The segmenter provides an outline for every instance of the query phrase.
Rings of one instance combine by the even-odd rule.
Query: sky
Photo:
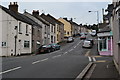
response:
[[[40,12],[41,13],[50,14],[56,18],[57,18],[57,19],[61,17],[64,18],[62,17],[67,17],[68,19],[73,18],[73,22],[74,21],[79,24],[96,24],[97,22],[97,14],[98,13],[94,12],[89,13],[88,11],[99,11],[99,22],[103,21],[102,20],[102,8],[106,9],[108,5],[108,4],[112,3],[110,1],[98,2],[93,2],[95,1],[91,2],[81,2],[83,1],[79,2],[80,1],[76,2],[78,1],[70,2],[72,1],[64,2],[54,2],[56,1],[48,2],[32,1],[26,2],[28,1],[24,2],[20,1],[20,2],[18,1],[19,8],[19,12],[22,13],[23,13],[26,8],[26,10],[27,12],[32,13],[33,10],[39,10]],[[2,2],[1,5],[8,8],[9,2],[10,1],[5,1],[7,2]]]

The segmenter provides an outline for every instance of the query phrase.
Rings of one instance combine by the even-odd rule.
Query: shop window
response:
[[[100,38],[99,44],[101,45],[99,45],[100,51],[106,51],[107,49],[107,38],[103,37],[104,38]]]

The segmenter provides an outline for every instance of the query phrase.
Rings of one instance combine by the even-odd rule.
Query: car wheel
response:
[[[48,50],[48,54],[49,53],[52,51]]]

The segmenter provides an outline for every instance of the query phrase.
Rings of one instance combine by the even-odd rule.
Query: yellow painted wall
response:
[[[66,30],[66,34],[64,34],[65,37],[72,36],[71,33],[71,24],[67,21],[62,18],[57,19],[64,24],[64,30],[65,32]],[[67,34],[68,33],[69,31],[69,34]]]

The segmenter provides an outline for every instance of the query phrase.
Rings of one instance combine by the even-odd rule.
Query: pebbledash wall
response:
[[[2,25],[0,25],[0,29],[2,32],[0,33],[2,33],[0,38],[2,38],[2,40],[0,40],[0,45],[1,43],[0,48],[0,52],[2,51],[2,53],[0,53],[0,57],[1,56],[8,56],[22,54],[31,53],[31,36],[32,26],[28,24],[21,21],[17,20],[13,17],[7,13],[1,8],[3,7],[0,7],[0,12],[2,12],[2,17],[1,15],[2,19],[1,17],[0,20],[1,18],[0,23],[2,23]],[[25,48],[24,43],[25,41],[29,41],[29,47]],[[19,34],[19,23],[21,23],[21,33],[23,34]],[[24,35],[26,34],[26,25],[28,25],[28,36]],[[15,38],[16,35],[16,40]]]

